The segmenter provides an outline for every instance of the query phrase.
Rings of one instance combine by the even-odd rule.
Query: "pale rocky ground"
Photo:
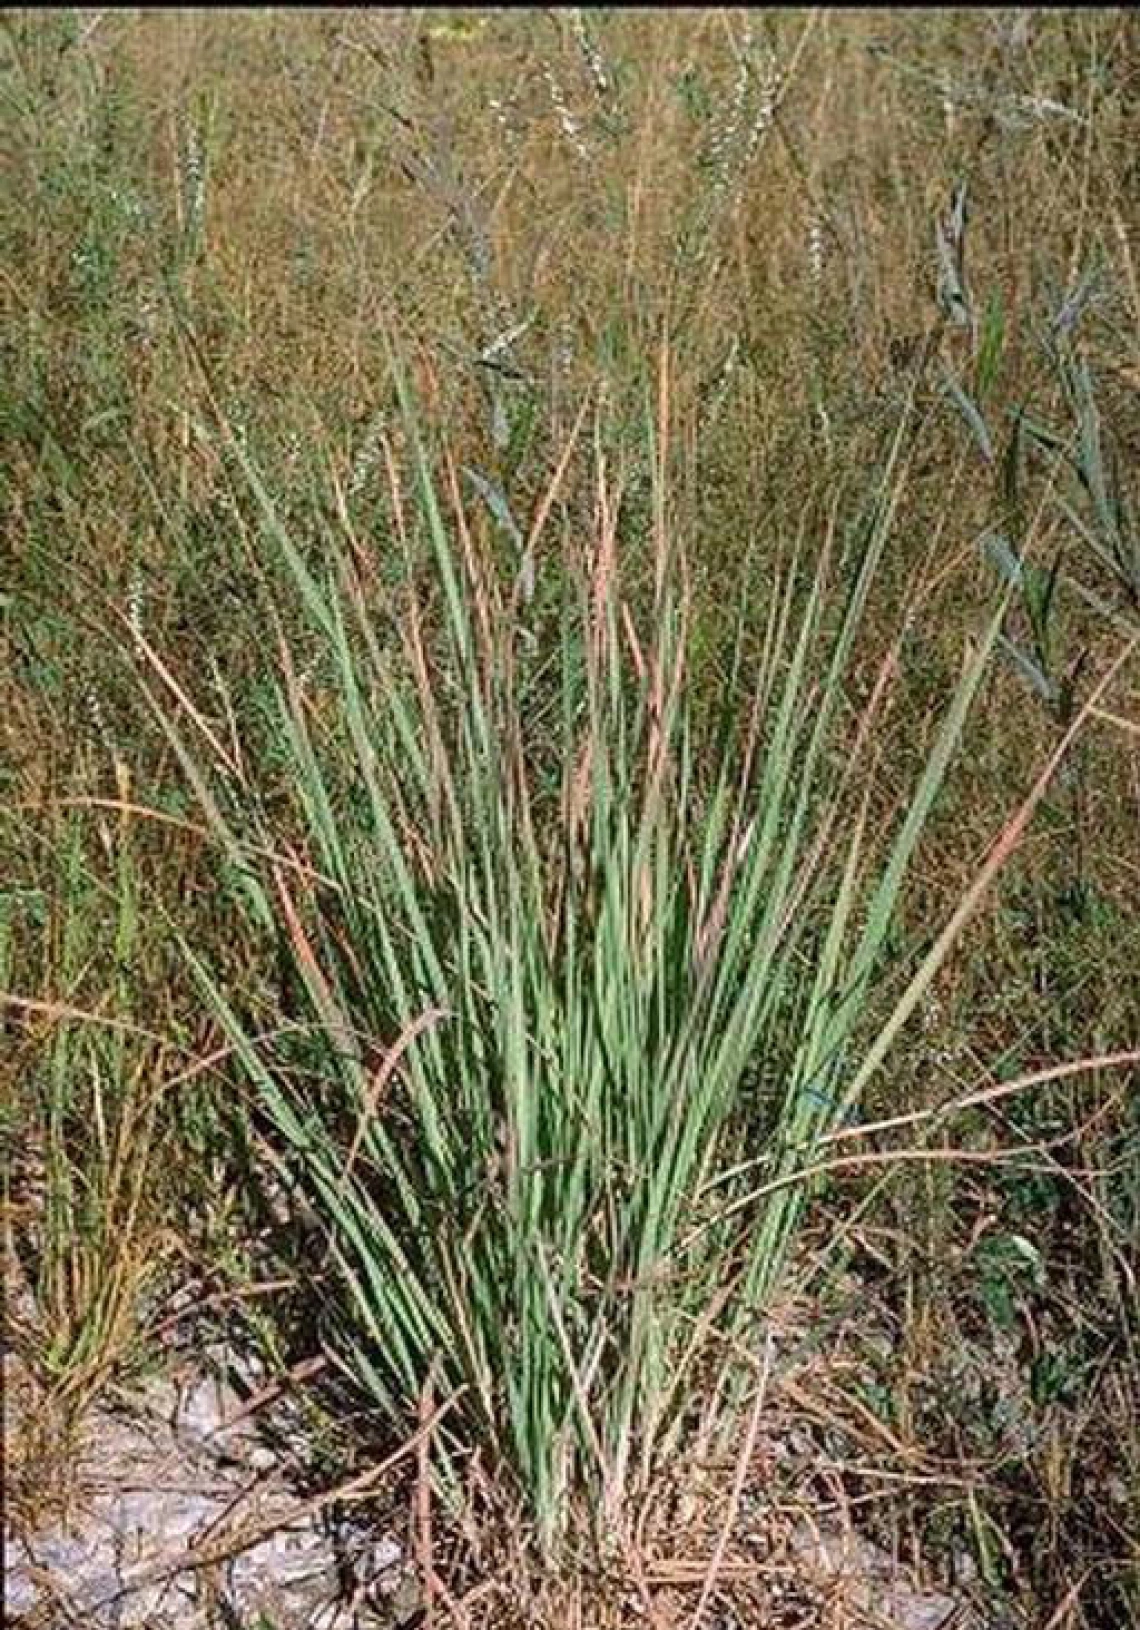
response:
[[[70,1454],[73,1495],[67,1520],[48,1517],[30,1534],[5,1527],[4,1622],[28,1630],[395,1630],[420,1624],[419,1594],[400,1539],[346,1519],[334,1522],[299,1494],[286,1473],[290,1451],[279,1444],[299,1430],[286,1405],[278,1409],[276,1448],[270,1447],[246,1401],[263,1380],[247,1368],[239,1386],[219,1378],[224,1353],[182,1354],[161,1377],[152,1378],[90,1409]],[[804,1523],[787,1550],[816,1607],[812,1616],[794,1621],[811,1630],[994,1630],[949,1596],[913,1589],[885,1553],[856,1536]],[[29,1424],[35,1393],[11,1352],[4,1354],[5,1457]],[[735,1630],[763,1630],[723,1610],[708,1621]]]
[[[114,1407],[103,1403],[89,1411],[76,1446],[75,1489],[68,1522],[56,1517],[32,1535],[5,1533],[5,1621],[32,1630],[59,1630],[72,1625],[98,1630],[354,1630],[400,1622],[410,1583],[399,1542],[344,1522],[334,1525],[291,1487],[277,1453],[267,1447],[248,1414],[230,1426],[244,1405],[235,1387],[200,1369],[148,1381]],[[23,1424],[17,1417],[21,1385],[6,1354],[6,1445]]]

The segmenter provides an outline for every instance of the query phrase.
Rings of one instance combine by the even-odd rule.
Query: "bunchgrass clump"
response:
[[[836,561],[831,538],[804,537],[761,600],[761,632],[742,628],[717,742],[697,738],[686,665],[689,610],[683,553],[668,534],[668,384],[663,362],[657,412],[647,414],[645,456],[652,473],[651,588],[635,596],[619,543],[620,489],[598,451],[594,515],[558,554],[546,529],[575,446],[568,445],[523,546],[560,633],[536,678],[522,575],[504,572],[472,530],[450,458],[429,459],[405,385],[398,383],[415,497],[406,502],[391,458],[391,532],[374,545],[403,557],[403,583],[376,606],[359,541],[326,534],[317,558],[294,541],[258,473],[236,442],[229,449],[259,510],[263,537],[318,646],[319,709],[283,633],[274,654],[279,743],[296,794],[288,817],[269,822],[247,790],[158,704],[158,713],[237,872],[252,919],[284,945],[292,996],[288,1013],[245,1014],[192,952],[252,1097],[271,1158],[321,1235],[321,1271],[314,1277],[327,1349],[399,1431],[439,1409],[430,1455],[439,1490],[458,1502],[477,1493],[477,1464],[518,1504],[548,1558],[582,1521],[612,1542],[661,1467],[700,1432],[717,1438],[738,1420],[766,1320],[779,1294],[823,1142],[848,1115],[937,966],[937,953],[907,983],[884,955],[900,891],[997,632],[996,617],[967,664],[927,758],[888,835],[872,833],[859,777],[890,675],[889,662],[860,717],[848,705],[849,668],[904,476],[901,430],[854,558]]]

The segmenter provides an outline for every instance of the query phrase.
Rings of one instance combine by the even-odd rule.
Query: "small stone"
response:
[[[37,1598],[37,1590],[31,1578],[28,1553],[23,1545],[12,1536],[5,1535],[5,1555],[4,1578],[4,1603],[8,1611],[18,1616],[30,1611]]]

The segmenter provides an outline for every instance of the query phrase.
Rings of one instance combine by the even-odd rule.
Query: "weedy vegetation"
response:
[[[404,1509],[425,1616],[443,1624],[665,1623],[790,1622],[763,1582],[795,1511],[853,1527],[997,1621],[1087,1630],[1140,1618],[1140,1118],[1140,514],[1140,294],[1136,266],[1139,34],[1131,12],[558,11],[8,12],[1,23],[0,87],[12,160],[3,192],[6,753],[0,898],[10,1345],[39,1381],[54,1436],[115,1381],[157,1364],[190,1286],[199,1328],[257,1348],[273,1376],[306,1374],[314,1482],[333,1491],[381,1464],[386,1518]],[[47,1455],[11,1447],[21,1520],[47,1499]]]

